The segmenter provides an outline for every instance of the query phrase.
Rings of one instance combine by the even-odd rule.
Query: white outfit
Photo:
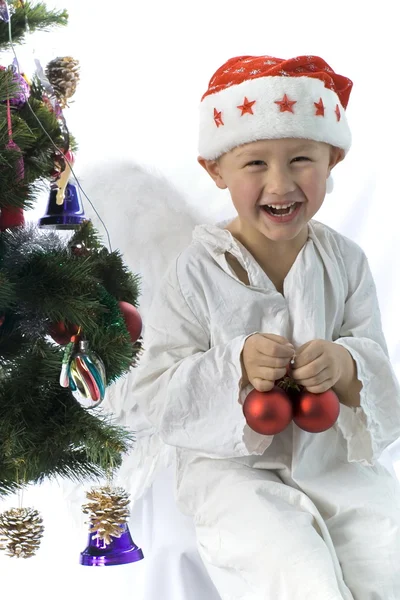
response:
[[[144,353],[137,371],[132,394],[165,443],[176,448],[177,496],[181,510],[194,518],[200,553],[223,600],[351,600],[400,600],[400,487],[391,474],[376,461],[383,450],[400,436],[400,389],[389,360],[382,329],[375,287],[365,255],[358,245],[318,221],[310,221],[308,239],[284,281],[284,295],[278,291],[250,253],[221,224],[196,226],[192,244],[179,256],[164,277],[147,318]],[[240,357],[245,340],[255,332],[274,333],[288,338],[296,348],[313,339],[326,339],[342,345],[353,355],[361,384],[361,406],[353,409],[342,405],[337,423],[329,430],[319,434],[306,433],[293,424],[275,437],[256,434],[246,424],[241,405],[252,386],[240,391],[241,370]],[[241,282],[228,264],[225,253],[231,253],[247,272],[250,286]]]

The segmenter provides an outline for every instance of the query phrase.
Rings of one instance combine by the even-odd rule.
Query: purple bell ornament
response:
[[[56,182],[51,185],[50,195],[47,208],[46,213],[39,221],[39,227],[60,230],[68,230],[78,228],[86,219],[81,198],[79,192],[77,184],[71,181],[66,185],[64,198],[62,204],[57,202],[57,197],[59,194],[59,188]]]
[[[132,540],[127,523],[129,515],[129,496],[123,488],[114,486],[110,482],[106,485],[92,488],[86,495],[90,502],[83,506],[83,512],[90,515],[89,521],[90,525],[88,544],[87,548],[80,554],[80,564],[86,566],[107,566],[127,564],[138,561],[144,558],[142,551]]]
[[[50,194],[46,214],[39,221],[39,228],[47,228],[68,230],[77,228],[86,220],[77,182],[71,176],[72,167],[74,163],[74,154],[69,150],[65,155],[64,167],[62,171],[56,173],[56,178],[51,185]]]
[[[89,533],[88,546],[80,555],[80,564],[86,566],[103,566],[122,565],[142,560],[144,557],[142,550],[133,542],[127,523],[121,527],[122,531],[122,536],[115,538],[111,537],[109,545],[102,539],[98,538],[95,532]]]

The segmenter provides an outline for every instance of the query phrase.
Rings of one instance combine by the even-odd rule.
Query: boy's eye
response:
[[[261,160],[255,160],[250,162],[245,166],[260,166],[265,165],[265,162]]]
[[[311,161],[310,160],[308,157],[302,156],[300,156],[295,158],[291,161],[294,162],[307,161]]]

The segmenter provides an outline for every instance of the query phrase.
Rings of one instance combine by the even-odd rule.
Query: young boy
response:
[[[400,600],[400,496],[398,483],[377,460],[384,449],[400,435],[400,390],[388,358],[373,279],[364,252],[353,242],[313,218],[323,202],[330,172],[349,150],[351,138],[345,112],[353,82],[337,74],[318,56],[302,56],[289,60],[268,57],[241,56],[230,60],[215,73],[200,104],[200,162],[220,189],[228,188],[238,215],[232,222],[195,228],[192,244],[180,255],[164,277],[149,314],[145,335],[145,352],[137,371],[134,395],[166,444],[176,447],[177,495],[180,510],[194,518],[200,554],[223,600]],[[263,436],[248,428],[241,408],[250,389],[269,391],[295,356],[292,378],[316,394],[333,387],[342,403],[338,421],[331,429],[319,434],[307,433],[292,423],[280,435]]]

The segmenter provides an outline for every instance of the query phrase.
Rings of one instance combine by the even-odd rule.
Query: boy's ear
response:
[[[330,157],[329,170],[333,169],[337,164],[343,160],[345,156],[345,152],[341,149],[336,147],[331,147]]]
[[[203,167],[214,181],[219,189],[226,189],[227,187],[222,177],[221,172],[220,164],[218,160],[209,160],[203,159],[200,155],[197,160],[198,160],[199,164]]]

